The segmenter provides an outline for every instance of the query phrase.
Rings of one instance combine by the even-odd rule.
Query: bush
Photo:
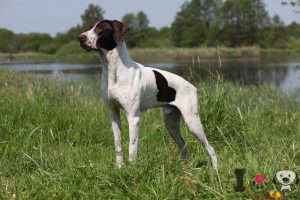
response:
[[[42,53],[49,54],[53,54],[58,50],[59,46],[59,44],[53,43],[48,43],[50,44],[41,45],[39,48],[39,52]]]
[[[56,55],[59,59],[65,61],[63,62],[76,63],[99,63],[99,61],[100,59],[98,54],[94,52],[88,52],[84,50],[80,47],[79,42],[73,41],[61,46],[56,53]]]
[[[72,54],[79,54],[83,53],[83,49],[81,48],[80,47],[79,42],[73,41],[72,41],[68,43],[64,45],[63,45],[58,49],[57,54],[57,55],[62,56]]]
[[[14,36],[14,33],[11,31],[6,29],[0,28],[0,52],[6,52],[4,53],[11,52],[15,49],[14,48],[11,43],[12,40]]]
[[[27,35],[27,37],[26,42],[24,44],[22,48],[23,51],[31,51],[38,52],[41,46],[45,45],[50,44],[52,43],[52,39],[50,35],[49,34],[37,33],[31,33]]]

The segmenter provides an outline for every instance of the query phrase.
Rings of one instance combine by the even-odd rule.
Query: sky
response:
[[[71,27],[81,23],[81,16],[90,3],[96,4],[102,7],[105,12],[104,18],[121,20],[126,13],[133,12],[144,11],[147,15],[150,21],[150,25],[159,28],[166,26],[170,26],[176,14],[180,10],[180,6],[183,4],[184,0],[0,0],[0,28],[6,28],[15,32],[16,33],[22,33],[37,32],[48,33],[54,36],[60,32],[66,32]],[[293,12],[293,8],[289,6],[281,6],[281,0],[264,0],[266,8],[270,15],[278,14],[287,25],[293,21],[300,23],[300,13],[297,14]]]

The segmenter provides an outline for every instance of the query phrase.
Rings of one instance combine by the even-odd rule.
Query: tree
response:
[[[145,30],[149,28],[149,21],[147,15],[143,12],[141,11],[137,13],[136,17],[137,25],[138,29],[143,30]]]
[[[11,43],[14,47],[14,51],[16,52],[20,52],[25,44],[26,44],[27,39],[27,35],[23,34],[14,34],[14,38],[13,36]]]
[[[281,4],[284,5],[290,5],[294,7],[296,6],[300,6],[300,0],[284,0],[286,1],[282,1]]]
[[[55,47],[58,49],[63,45],[75,40],[76,40],[79,34],[89,29],[91,25],[93,25],[98,21],[103,20],[104,11],[101,7],[96,5],[90,4],[85,10],[83,14],[81,15],[82,23],[80,26],[79,24],[75,26],[70,28],[66,33],[58,33],[55,38],[54,43],[51,48]]]
[[[103,20],[103,16],[105,12],[103,10],[101,7],[93,4],[90,4],[86,10],[84,12],[82,16],[81,14],[82,24],[82,28],[86,30],[87,29],[92,25],[96,23],[98,21]]]
[[[287,28],[287,32],[292,36],[296,38],[300,38],[300,24],[296,22],[292,22],[291,24],[286,27]]]
[[[172,47],[174,46],[170,38],[171,38],[171,35],[172,31],[170,27],[162,27],[162,28],[158,30],[152,28],[147,31],[152,33],[149,33],[149,37],[146,38],[143,42],[143,47],[152,47],[159,48],[168,47]],[[150,31],[151,30],[153,31]]]
[[[14,47],[11,44],[11,42],[14,36],[14,33],[11,31],[7,29],[0,28],[0,52],[12,52],[14,51]]]
[[[220,13],[221,10],[220,10],[223,5],[223,0],[202,0],[202,8],[201,10],[202,16],[206,24],[206,27],[209,28],[215,23],[219,21],[218,20]]]
[[[121,21],[126,24],[129,28],[129,30],[130,34],[127,34],[126,39],[126,44],[130,47],[137,47],[143,45],[142,43],[148,38],[152,36],[156,31],[154,28],[150,28],[149,25],[149,20],[147,16],[144,12],[141,11],[136,14],[132,13],[128,13],[124,15]]]
[[[222,9],[221,16],[222,22],[221,26],[222,30],[221,33],[222,41],[226,44],[230,46],[253,45],[257,43],[263,36],[263,32],[264,28],[270,26],[270,19],[268,13],[265,9],[265,6],[262,0],[242,0],[238,1],[234,0],[226,0]]]
[[[29,51],[38,52],[43,45],[49,45],[47,44],[52,43],[52,39],[50,35],[49,34],[41,33],[30,33],[27,35],[26,42],[21,49],[24,51]]]
[[[223,5],[223,0],[207,0],[203,1],[203,16],[206,26],[207,32],[206,39],[205,43],[210,46],[216,46],[219,42],[220,27],[221,19],[220,20],[221,9]]]
[[[186,1],[181,7],[181,10],[177,13],[174,21],[172,24],[172,41],[174,42],[175,46],[181,47],[182,46],[197,46],[202,43],[204,42],[206,33],[204,20],[201,17],[201,1],[196,0],[192,0],[191,2]]]
[[[263,30],[265,34],[262,36],[258,42],[259,43],[261,47],[265,48],[269,47],[274,48],[285,48],[287,45],[289,37],[289,35],[288,35],[284,24],[280,17],[278,15],[274,15],[271,19],[271,25]]]
[[[181,6],[181,10],[177,13],[174,21],[172,24],[172,40],[176,46],[188,46],[192,47],[201,45],[206,43],[209,36],[216,37],[212,35],[211,28],[215,29],[218,27],[217,18],[217,14],[218,10],[222,4],[222,0],[193,0],[191,1],[185,1],[183,5]]]
[[[121,21],[129,27],[129,29],[136,29],[138,27],[135,14],[133,13],[128,13],[124,15]]]
[[[279,14],[278,16],[277,14],[273,16],[272,20],[273,26],[278,27],[284,27],[284,23],[279,16]]]

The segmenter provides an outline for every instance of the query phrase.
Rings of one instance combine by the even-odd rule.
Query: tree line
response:
[[[170,27],[163,27],[159,29],[149,26],[150,22],[146,14],[142,11],[135,13],[128,13],[123,16],[122,20],[130,29],[126,39],[127,46],[131,48],[136,47],[203,47],[220,45],[229,47],[250,46],[256,45],[265,48],[300,48],[300,24],[293,22],[286,26],[278,15],[272,16],[269,15],[262,0],[200,0],[190,0],[183,3]],[[81,16],[82,23],[70,28],[67,32],[59,33],[53,37],[46,33],[16,34],[9,30],[0,27],[0,52],[14,53],[17,52],[36,52],[52,54],[62,52],[76,53],[82,50],[78,48],[77,37],[81,32],[88,30],[91,25],[100,20],[103,20],[105,12],[99,5],[90,4]]]

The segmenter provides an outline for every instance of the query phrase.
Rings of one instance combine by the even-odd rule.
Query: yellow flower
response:
[[[280,192],[278,191],[273,190],[269,192],[270,197],[273,198],[277,199],[282,198],[282,196]]]

